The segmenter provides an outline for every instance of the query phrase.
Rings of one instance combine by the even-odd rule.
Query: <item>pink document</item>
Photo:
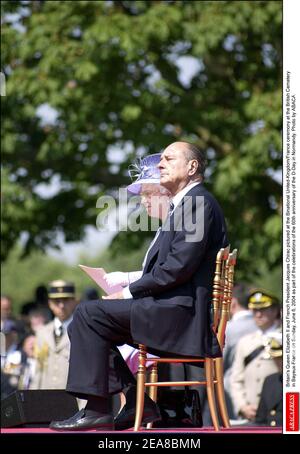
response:
[[[120,285],[109,286],[103,277],[106,273],[106,271],[102,268],[98,268],[85,266],[83,265],[79,265],[80,268],[89,275],[91,279],[95,281],[100,288],[108,295],[121,291],[124,288]]]

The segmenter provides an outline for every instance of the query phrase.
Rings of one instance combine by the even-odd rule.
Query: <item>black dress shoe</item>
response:
[[[131,391],[126,394],[126,403],[118,415],[114,418],[115,430],[124,430],[133,427],[134,425],[136,409],[135,401],[135,388],[131,388]],[[161,417],[160,411],[158,405],[145,393],[144,409],[142,421],[142,424],[151,423],[149,422],[160,421]]]
[[[114,424],[112,415],[108,414],[107,415],[91,416],[87,415],[85,409],[82,409],[74,415],[67,420],[59,421],[55,421],[51,422],[49,428],[53,430],[60,431],[81,431],[88,430],[107,431],[114,430]]]

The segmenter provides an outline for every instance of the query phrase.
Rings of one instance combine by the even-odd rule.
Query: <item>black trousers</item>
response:
[[[68,331],[71,344],[68,379],[66,390],[77,397],[87,400],[91,395],[106,397],[119,392],[126,387],[136,383],[135,379],[116,346],[126,343],[133,344],[130,329],[130,314],[133,300],[106,300],[83,302],[78,305],[74,313],[72,322],[69,326]]]

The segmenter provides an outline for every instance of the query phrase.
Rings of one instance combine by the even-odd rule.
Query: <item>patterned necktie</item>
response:
[[[169,218],[173,213],[174,209],[174,205],[173,202],[170,202],[169,211],[168,216],[169,214]]]

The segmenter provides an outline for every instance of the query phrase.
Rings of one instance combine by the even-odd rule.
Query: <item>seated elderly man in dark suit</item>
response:
[[[202,184],[205,167],[205,159],[202,152],[187,142],[175,142],[167,147],[162,154],[159,166],[161,178],[160,183],[171,193],[173,210],[148,251],[142,277],[122,291],[98,301],[79,305],[69,328],[71,349],[67,391],[88,401],[85,408],[67,420],[52,422],[50,427],[55,430],[114,430],[114,420],[108,409],[109,395],[123,391],[126,395],[126,405],[122,414],[123,422],[133,425],[135,400],[135,380],[115,346],[125,344],[146,344],[151,352],[214,358],[221,356],[220,347],[212,328],[210,309],[215,260],[218,249],[228,246],[224,216],[217,202]],[[149,397],[145,402],[143,421],[148,422],[158,418],[159,414],[155,404]]]

